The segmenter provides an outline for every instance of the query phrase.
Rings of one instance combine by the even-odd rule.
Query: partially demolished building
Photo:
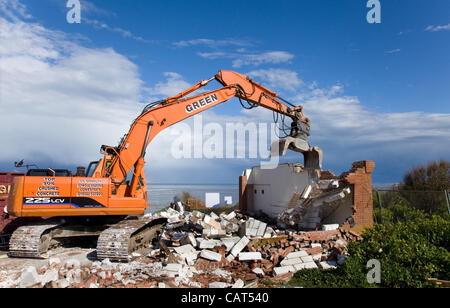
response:
[[[361,161],[353,163],[350,170],[337,176],[333,172],[322,170],[322,151],[316,147],[304,152],[305,164],[295,163],[280,164],[271,168],[264,166],[259,166],[245,170],[239,180],[239,192],[240,198],[239,202],[241,211],[255,215],[263,215],[277,220],[280,227],[287,227],[302,230],[308,230],[327,229],[329,224],[349,229],[358,230],[373,224],[372,213],[372,186],[371,177],[375,164],[371,161]],[[282,146],[281,152],[285,152],[288,146]]]

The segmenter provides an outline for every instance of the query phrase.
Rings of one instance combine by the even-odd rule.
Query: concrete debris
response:
[[[291,199],[293,204],[278,215],[278,225],[281,227],[287,227],[294,228],[298,230],[315,230],[321,227],[324,230],[334,230],[339,228],[339,224],[324,224],[328,217],[334,214],[345,203],[341,201],[351,194],[351,187],[341,187],[338,180],[319,180],[316,186],[308,185],[303,192],[300,199]]]
[[[211,261],[215,261],[217,262],[221,261],[222,257],[222,255],[209,250],[202,250],[200,254],[200,257],[204,258]]]
[[[222,244],[220,240],[209,240],[201,238],[199,239],[197,239],[198,247],[201,249],[212,249],[218,246],[222,246],[220,245]]]
[[[290,272],[294,272],[296,271],[294,267],[290,265],[288,266],[277,267],[273,269],[274,275],[274,276],[278,276],[286,274]]]
[[[263,237],[265,233],[267,225],[266,223],[260,221],[253,218],[249,218],[242,226],[240,230],[241,235],[244,235],[248,237]]]
[[[336,262],[326,261],[322,261],[324,262],[320,262],[319,265],[322,269],[334,269],[338,266],[336,266]]]
[[[225,288],[229,287],[229,284],[224,282],[211,282],[213,283],[209,283],[209,288]]]
[[[193,233],[188,233],[186,236],[180,239],[180,244],[183,245],[187,245],[189,244],[195,247],[197,244],[196,238],[195,237]]]
[[[34,266],[31,266],[24,269],[19,279],[19,283],[18,285],[20,288],[24,288],[31,287],[37,284],[40,284],[41,280]]]
[[[232,288],[243,288],[244,286],[244,282],[240,279],[238,279],[232,286]]]
[[[81,266],[81,262],[79,260],[75,259],[71,259],[67,261],[66,260],[65,267],[68,269],[79,268]]]
[[[263,276],[264,274],[264,272],[261,268],[257,267],[253,269],[252,272],[258,275],[259,275]]]
[[[166,211],[155,214],[169,219],[160,236],[145,253],[135,253],[133,261],[129,263],[112,263],[109,259],[87,263],[81,262],[75,258],[63,261],[57,258],[50,258],[43,268],[29,267],[17,274],[15,279],[6,280],[0,271],[0,286],[71,288],[143,287],[154,288],[173,288],[177,287],[200,288],[234,288],[257,287],[260,280],[282,281],[290,279],[295,272],[315,268],[330,270],[342,264],[348,256],[347,241],[361,239],[357,233],[341,228],[337,225],[327,224],[322,226],[323,231],[297,231],[291,228],[283,229],[271,220],[263,216],[249,217],[238,211],[219,214],[204,214],[199,211],[190,212],[184,208],[182,212],[170,208]],[[305,201],[315,199],[315,189],[312,185],[310,191],[304,193]],[[319,197],[325,201],[336,198],[342,191]],[[334,181],[320,183],[332,190],[337,185]],[[182,222],[174,228],[173,221]],[[296,208],[290,213],[295,213]]]
[[[239,261],[244,261],[261,260],[262,258],[261,253],[259,252],[240,252],[239,255]]]
[[[49,259],[48,260],[48,266],[58,265],[61,264],[61,260],[58,258],[51,258]]]
[[[231,262],[231,261],[235,259],[238,254],[246,247],[249,242],[249,239],[245,236],[243,236],[233,247],[229,255],[227,256],[227,260]]]

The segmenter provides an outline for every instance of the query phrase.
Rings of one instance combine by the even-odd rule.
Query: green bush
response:
[[[374,208],[374,221],[378,223],[392,223],[405,222],[422,218],[426,218],[428,216],[424,212],[412,207],[406,202],[400,202],[396,204],[390,204],[388,208],[387,206],[382,208],[381,215],[380,214],[379,208]]]
[[[446,280],[450,280],[450,255],[449,251],[450,221],[438,216],[427,217],[426,215],[413,212],[405,215],[415,215],[404,222],[380,224],[365,230],[362,235],[363,241],[349,243],[349,250],[350,256],[343,265],[333,270],[303,270],[295,274],[290,284],[308,287],[386,287],[390,288],[409,287],[419,288],[424,287],[436,287],[433,283],[427,281],[426,278],[436,278]],[[366,277],[368,270],[365,265],[372,259],[377,259],[381,265],[381,284],[368,284]]]
[[[428,213],[433,214],[441,214],[441,215],[447,211],[445,199],[444,190],[450,190],[450,162],[445,160],[441,160],[439,161],[433,161],[425,165],[418,166],[405,173],[402,183],[397,187],[401,190],[404,190],[403,195],[411,205]],[[424,191],[423,193],[419,191]]]

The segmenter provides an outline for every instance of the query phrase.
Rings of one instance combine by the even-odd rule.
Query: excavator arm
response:
[[[148,144],[154,139],[159,132],[179,122],[227,101],[234,97],[247,101],[251,107],[260,106],[291,118],[292,122],[290,138],[292,138],[287,147],[295,149],[295,144],[299,145],[297,151],[303,152],[309,150],[308,140],[310,121],[303,115],[302,106],[295,106],[282,99],[275,93],[253,81],[246,76],[232,71],[219,71],[212,79],[200,81],[192,87],[174,96],[158,102],[147,105],[140,116],[134,121],[128,133],[122,140],[118,147],[114,148],[108,147],[102,149],[112,156],[111,163],[103,172],[103,176],[109,176],[114,184],[121,185],[129,173],[133,174],[128,195],[134,196],[138,183],[142,184],[141,175],[144,164],[144,158]],[[224,87],[189,97],[186,96],[207,85],[213,80],[217,81]]]

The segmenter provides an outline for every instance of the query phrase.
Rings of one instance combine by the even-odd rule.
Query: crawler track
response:
[[[52,230],[65,223],[65,221],[61,219],[50,219],[42,222],[20,227],[13,232],[9,242],[9,256],[13,257],[34,258],[47,258],[46,254],[50,246],[52,240],[51,233]]]
[[[150,246],[152,241],[157,235],[166,221],[164,218],[144,217],[132,219],[127,219],[120,222],[107,229],[100,234],[97,244],[97,258],[101,260],[108,258],[112,261],[123,262],[129,262],[132,258],[132,253],[141,249],[144,249]]]

